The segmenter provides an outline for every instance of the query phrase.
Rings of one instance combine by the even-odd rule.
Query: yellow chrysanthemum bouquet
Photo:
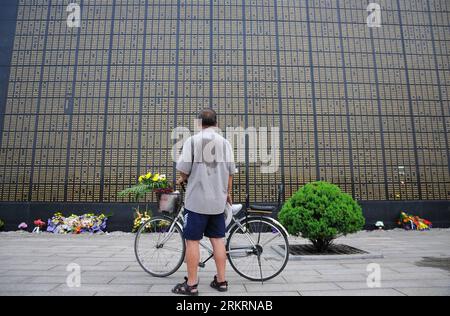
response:
[[[145,184],[150,186],[154,189],[161,188],[165,188],[169,187],[167,179],[165,175],[161,175],[157,173],[153,174],[150,172],[145,175],[140,176],[138,180],[140,185],[141,184]]]
[[[151,219],[151,217],[148,211],[140,212],[140,210],[138,209],[136,209],[135,214],[135,218],[134,220],[132,232],[135,233],[138,231],[141,226],[142,225],[147,222]]]
[[[180,192],[174,192],[165,175],[157,174],[152,174],[151,172],[140,176],[138,179],[138,183],[135,185],[120,192],[118,197],[123,197],[132,196],[137,201],[145,197],[147,193],[155,192],[156,194],[158,205],[158,211],[161,212],[172,213],[180,207],[181,196]],[[140,217],[139,213],[136,213],[134,217]],[[139,212],[139,205],[137,211]]]
[[[134,197],[136,201],[142,199],[146,194],[151,192],[162,193],[169,193],[173,191],[165,175],[162,175],[158,173],[154,174],[150,172],[148,174],[142,175],[138,178],[138,184],[124,190],[119,193],[119,197],[126,197],[130,195]]]

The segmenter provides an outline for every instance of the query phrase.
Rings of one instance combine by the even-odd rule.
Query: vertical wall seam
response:
[[[108,113],[109,99],[111,80],[112,55],[114,36],[115,18],[116,4],[116,0],[113,0],[113,8],[111,20],[110,33],[110,37],[107,68],[107,76],[105,98],[105,102],[103,126],[102,147],[101,161],[100,180],[100,187],[99,202],[104,202],[104,196],[105,174],[105,160],[106,142],[108,130],[107,126],[108,122]]]
[[[417,178],[418,196],[419,200],[423,199],[422,198],[422,191],[421,178],[418,153],[417,140],[415,121],[414,113],[413,109],[411,88],[408,63],[407,59],[406,46],[404,34],[403,24],[401,12],[400,0],[397,0],[399,24],[400,28],[401,42],[403,54],[405,70],[406,81],[408,98],[410,117],[412,132],[414,151],[415,166],[415,170]]]
[[[29,191],[28,197],[28,201],[32,201],[33,189],[33,179],[35,166],[36,154],[36,148],[38,129],[39,119],[40,115],[39,114],[42,101],[42,95],[43,77],[45,66],[47,48],[48,38],[48,34],[51,11],[52,0],[48,0],[47,13],[45,32],[44,43],[42,51],[43,52],[42,57],[42,63],[40,69],[40,75],[38,91],[38,95],[34,125],[32,152],[30,174]]]

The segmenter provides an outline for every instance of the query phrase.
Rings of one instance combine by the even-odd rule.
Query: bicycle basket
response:
[[[162,193],[157,195],[158,199],[158,211],[162,213],[162,212],[167,213],[173,213],[178,210],[179,207],[181,202],[181,195],[178,191],[173,193]]]

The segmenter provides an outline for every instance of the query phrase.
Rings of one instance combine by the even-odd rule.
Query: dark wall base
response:
[[[40,218],[45,221],[49,218],[56,212],[61,212],[65,215],[91,213],[112,215],[108,223],[108,231],[124,231],[128,232],[132,230],[135,204],[122,203],[25,203],[0,202],[0,218],[6,223],[5,228],[6,231],[17,230],[17,226],[22,222],[26,222],[31,230],[33,227],[33,221]],[[361,202],[367,222],[366,229],[375,229],[374,224],[378,221],[383,221],[387,229],[391,229],[397,227],[397,221],[401,211],[406,211],[410,213],[432,221],[435,228],[446,228],[450,227],[450,201],[366,201]],[[146,208],[143,204],[141,207]]]
[[[363,212],[366,219],[366,228],[373,229],[374,225],[377,221],[383,221],[387,229],[392,229],[398,227],[397,222],[402,211],[412,215],[416,215],[431,221],[434,228],[446,228],[450,227],[450,201],[365,201],[360,203],[363,208]]]

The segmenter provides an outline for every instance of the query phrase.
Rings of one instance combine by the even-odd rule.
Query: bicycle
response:
[[[278,192],[278,206],[256,205],[250,205],[248,195],[246,201],[246,208],[241,204],[234,204],[231,208],[231,223],[227,226],[226,248],[228,260],[233,269],[241,276],[252,281],[267,281],[276,277],[283,271],[289,261],[289,249],[288,234],[285,228],[277,221],[268,215],[281,207],[281,198],[283,187],[280,186]],[[176,272],[184,262],[186,247],[183,236],[184,216],[183,218],[184,205],[182,194],[178,192],[180,201],[176,208],[175,217],[168,216],[171,214],[161,214],[149,220],[140,227],[135,238],[135,253],[138,263],[146,272],[155,277],[167,277]],[[202,240],[200,245],[209,252],[209,257],[198,265],[203,269],[207,262],[214,256],[212,248]]]

